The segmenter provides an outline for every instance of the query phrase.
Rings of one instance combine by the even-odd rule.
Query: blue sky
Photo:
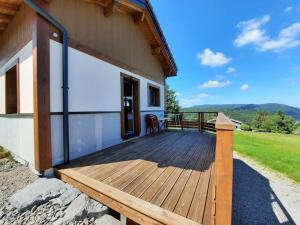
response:
[[[150,0],[177,63],[179,69],[177,77],[168,78],[167,82],[177,93],[181,106],[189,106],[203,104],[266,103],[275,102],[300,107],[300,1],[289,0],[190,0],[185,4],[179,0]]]

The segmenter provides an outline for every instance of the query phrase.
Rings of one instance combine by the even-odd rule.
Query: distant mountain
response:
[[[266,104],[233,104],[211,105],[198,105],[191,107],[187,108],[183,108],[182,111],[188,112],[203,111],[214,111],[223,112],[228,116],[237,120],[239,120],[245,123],[251,123],[252,120],[255,114],[260,111],[265,111],[269,113],[273,114],[279,111],[281,111],[285,114],[293,117],[296,121],[300,121],[300,109],[298,108],[286,105],[274,103],[268,103]]]

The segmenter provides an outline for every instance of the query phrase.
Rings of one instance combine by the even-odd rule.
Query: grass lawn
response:
[[[300,136],[296,135],[275,134],[267,133],[261,133],[240,131],[236,131],[235,134],[234,147],[235,151],[241,153],[250,157],[275,170],[287,175],[287,176],[300,183]]]

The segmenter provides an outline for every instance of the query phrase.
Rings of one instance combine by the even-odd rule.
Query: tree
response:
[[[263,126],[262,127],[264,131],[276,133],[283,133],[288,134],[292,133],[295,129],[295,122],[293,118],[284,114],[283,112],[279,111],[276,114],[267,116],[266,120],[263,122]]]
[[[167,113],[170,113],[175,114],[179,113],[179,108],[180,110],[179,103],[176,96],[175,91],[174,91],[171,89],[170,89],[169,85],[166,85],[166,109]]]
[[[253,120],[252,125],[254,129],[259,130],[265,130],[264,126],[268,117],[269,114],[267,112],[263,111],[259,112],[257,112],[254,117]]]

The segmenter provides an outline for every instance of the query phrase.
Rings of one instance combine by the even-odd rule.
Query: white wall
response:
[[[0,145],[4,147],[20,158],[22,162],[24,160],[30,164],[30,167],[34,168],[34,131],[33,133],[34,127],[34,122],[33,118],[29,118],[7,117],[0,117]]]
[[[4,65],[0,69],[0,114],[5,114],[5,72],[6,68],[12,64],[16,59],[19,59],[19,66],[20,72],[19,70],[20,80],[19,84],[20,86],[20,113],[33,113],[33,64],[32,45],[32,41],[31,41],[23,48]]]
[[[140,80],[140,90],[141,94],[140,98],[141,106],[141,111],[148,110],[164,110],[164,86],[140,76],[103,61],[79,51],[69,47],[69,111],[121,111],[120,92],[120,73],[124,73]],[[51,107],[51,112],[62,112],[62,88],[61,51],[61,44],[52,40],[50,42],[50,85]],[[160,107],[148,107],[147,82],[160,87],[161,105]]]
[[[70,127],[70,159],[74,159],[100,150],[117,144],[121,143],[120,124],[120,118],[119,113],[106,113],[102,114],[71,115],[70,115],[69,119]],[[62,138],[63,134],[62,121],[62,115],[54,115],[51,117],[52,141],[52,152],[53,158],[52,160],[54,165],[62,163],[64,159],[63,152],[63,142]]]
[[[69,48],[69,112],[89,112],[94,111],[107,113],[72,115],[70,117],[70,158],[73,159],[117,144],[122,142],[120,129],[121,93],[120,73],[124,73],[140,80],[140,95],[141,125],[141,135],[145,135],[145,130],[144,115],[149,111],[159,115],[163,114],[164,106],[164,86],[140,76],[103,61],[74,49]],[[51,112],[62,112],[62,93],[61,48],[61,44],[52,40],[50,42],[50,86]],[[51,118],[53,163],[56,164],[63,162],[62,129],[62,115],[52,115]],[[148,107],[148,83],[160,87],[161,107]]]
[[[33,66],[32,45],[32,41],[31,41],[23,48],[4,65],[0,69],[0,145],[4,147],[10,151],[17,156],[18,156],[21,161],[26,160],[30,165],[30,167],[34,167],[34,132],[33,109]],[[16,59],[19,59],[20,91],[20,114],[28,113],[32,115],[26,116],[12,116],[2,115],[5,114],[5,71],[7,67],[11,65]]]

